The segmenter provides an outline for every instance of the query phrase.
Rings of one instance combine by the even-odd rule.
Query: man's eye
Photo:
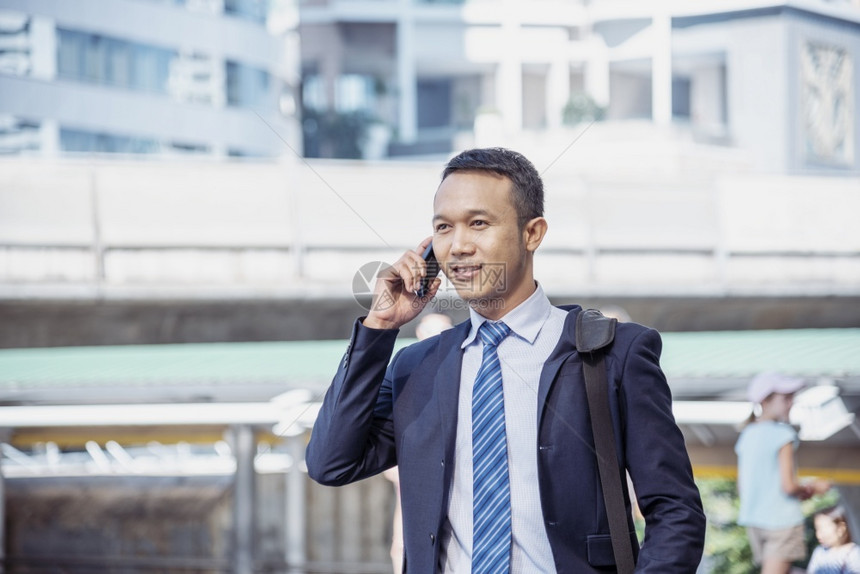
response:
[[[442,223],[435,225],[434,231],[438,232],[443,231],[449,227],[448,224]]]

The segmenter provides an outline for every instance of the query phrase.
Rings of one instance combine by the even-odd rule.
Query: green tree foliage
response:
[[[565,125],[575,125],[581,122],[599,121],[604,119],[606,109],[600,106],[587,94],[583,92],[577,92],[572,95],[563,109],[563,116],[562,120]]]
[[[362,146],[367,138],[369,126],[377,121],[370,114],[364,111],[343,112],[323,111],[304,109],[302,122],[304,157],[311,157],[354,159],[362,158]]]
[[[755,574],[760,571],[753,563],[752,554],[745,528],[737,524],[739,501],[736,480],[728,478],[699,478],[697,482],[702,498],[705,512],[708,519],[704,556],[705,571],[714,574]],[[816,511],[834,504],[838,501],[838,491],[832,488],[826,495],[802,502],[804,514],[807,518],[805,522],[805,534],[809,555],[817,543],[815,538],[812,517]],[[806,561],[797,563],[797,566],[805,567]]]
[[[724,478],[709,478],[697,480],[708,521],[707,526],[704,559],[708,571],[714,574],[754,574],[758,572],[752,561],[752,555],[745,528],[737,524],[739,501],[735,480]]]

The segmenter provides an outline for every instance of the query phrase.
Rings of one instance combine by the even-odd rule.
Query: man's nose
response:
[[[466,230],[455,230],[452,242],[451,253],[455,256],[460,256],[473,254],[475,250],[475,245],[470,233]]]

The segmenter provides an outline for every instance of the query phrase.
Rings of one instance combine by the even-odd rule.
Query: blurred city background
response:
[[[860,534],[860,201],[860,4],[859,0],[647,0],[0,0],[0,573],[73,572],[389,573],[394,490],[382,476],[336,490],[309,482],[303,466],[304,448],[323,392],[336,368],[369,283],[360,271],[368,262],[391,262],[431,233],[431,201],[446,159],[469,146],[504,145],[530,157],[545,180],[550,231],[536,259],[536,274],[553,302],[581,304],[658,328],[664,335],[663,363],[709,516],[708,540],[700,573],[755,573],[744,531],[737,524],[734,441],[748,413],[745,385],[758,372],[773,370],[804,377],[812,388],[798,396],[791,420],[800,427],[799,473],[829,479],[837,486],[825,498],[807,501],[807,513],[838,500],[847,505],[855,534]],[[462,321],[468,312],[445,285],[430,309]],[[415,339],[411,326],[401,333],[402,345]]]

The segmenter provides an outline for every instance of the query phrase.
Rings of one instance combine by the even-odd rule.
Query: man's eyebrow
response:
[[[468,217],[481,216],[491,216],[490,212],[484,209],[472,209],[465,212]],[[433,219],[435,221],[441,219],[446,219],[443,214],[436,213],[438,214],[434,214]]]

